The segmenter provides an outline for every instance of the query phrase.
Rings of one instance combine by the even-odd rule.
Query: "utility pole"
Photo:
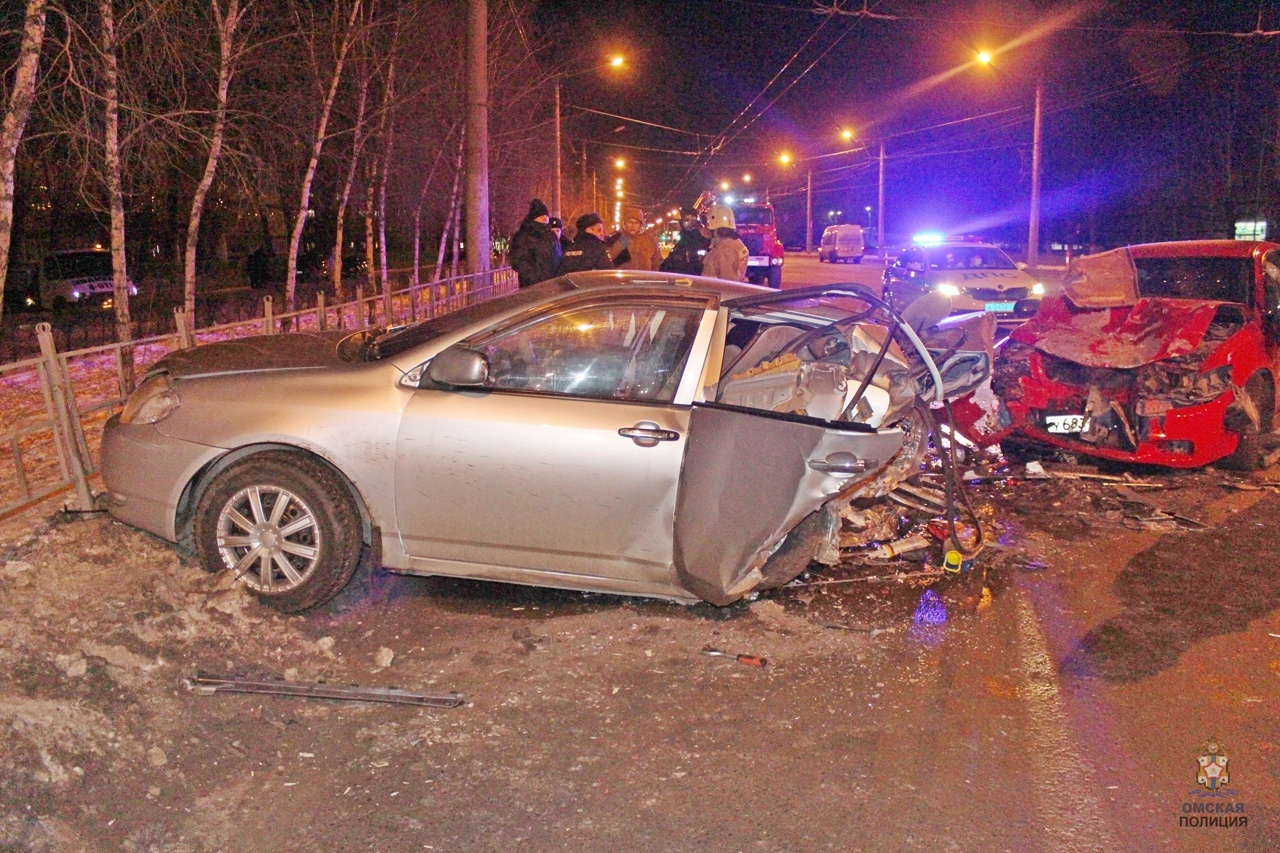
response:
[[[562,205],[562,149],[561,126],[561,82],[558,76],[555,82],[554,113],[555,177],[552,212],[555,216],[563,218]]]
[[[468,0],[466,152],[466,249],[471,273],[487,273],[490,269],[491,251],[489,196],[487,42],[487,0]]]
[[[807,173],[806,206],[806,211],[805,252],[810,254],[813,250],[812,205],[812,168],[810,167]]]
[[[882,139],[879,148],[879,169],[877,215],[877,229],[876,240],[881,256],[886,257],[887,253],[884,229],[885,183],[885,145]]]
[[[1032,268],[1038,267],[1039,232],[1040,220],[1040,188],[1042,129],[1042,81],[1037,80],[1035,95],[1033,130],[1033,146],[1029,230],[1027,254],[1027,265]]]
[[[582,142],[581,163],[580,203],[577,212],[580,215],[585,212],[587,205],[587,144],[585,138]]]

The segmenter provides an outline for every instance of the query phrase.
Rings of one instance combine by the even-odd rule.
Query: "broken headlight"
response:
[[[1169,362],[1161,362],[1142,366],[1139,370],[1135,387],[1138,397],[1135,408],[1139,415],[1154,416],[1162,414],[1173,408],[1208,403],[1232,389],[1232,368],[1229,364],[1203,373],[1197,369],[1198,365]]]
[[[143,381],[129,398],[120,416],[120,423],[125,424],[151,424],[161,421],[180,406],[180,399],[173,389],[171,380],[167,374],[161,373],[152,376]]]

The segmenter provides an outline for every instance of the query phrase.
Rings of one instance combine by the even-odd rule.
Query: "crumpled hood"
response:
[[[174,378],[262,371],[269,370],[315,368],[343,364],[337,353],[337,343],[349,333],[341,331],[313,333],[298,333],[256,336],[203,345],[187,350],[179,350],[168,355],[155,365],[155,370],[167,370]]]
[[[1190,353],[1198,347],[1222,303],[1159,298],[1139,299],[1131,305],[1108,308],[1076,308],[1063,295],[1045,299],[1036,315],[1010,333],[1010,338],[1046,353],[1088,367],[1127,369]]]

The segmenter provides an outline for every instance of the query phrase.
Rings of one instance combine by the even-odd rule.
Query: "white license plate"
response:
[[[1045,418],[1046,431],[1050,433],[1069,434],[1075,434],[1085,431],[1089,424],[1089,418],[1081,413],[1080,415],[1050,415]]]
[[[988,312],[1007,313],[1015,311],[1016,302],[985,302],[985,310]]]
[[[765,266],[769,265],[769,256],[749,256],[748,262],[748,266]]]

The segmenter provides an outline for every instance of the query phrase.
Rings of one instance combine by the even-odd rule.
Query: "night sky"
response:
[[[813,168],[815,228],[820,230],[830,209],[844,210],[844,220],[865,222],[876,201],[877,172],[868,154],[886,143],[886,220],[891,243],[922,229],[981,234],[1006,243],[1025,242],[1035,82],[1042,80],[1044,99],[1042,202],[1046,242],[1088,233],[1100,244],[1155,238],[1225,236],[1235,218],[1276,218],[1279,35],[1233,35],[1280,29],[1280,2],[1097,3],[867,1],[868,16],[814,14],[820,5],[802,0],[723,0],[719,2],[598,4],[544,0],[535,14],[549,61],[573,69],[592,68],[613,52],[625,53],[631,66],[621,76],[602,70],[577,75],[565,83],[566,102],[686,130],[681,134],[567,110],[565,137],[574,149],[587,138],[591,165],[604,174],[613,155],[627,157],[629,185],[648,209],[686,202],[727,178],[740,190],[743,171],[752,173],[757,192],[767,182],[787,228],[802,234],[804,172]],[[990,68],[972,62],[980,48],[997,54]],[[704,149],[719,138],[716,153],[695,157],[677,153]],[[785,169],[776,160],[784,150],[801,161]],[[854,144],[840,139],[843,127],[856,132]],[[863,6],[845,1],[839,7],[857,13]]]

